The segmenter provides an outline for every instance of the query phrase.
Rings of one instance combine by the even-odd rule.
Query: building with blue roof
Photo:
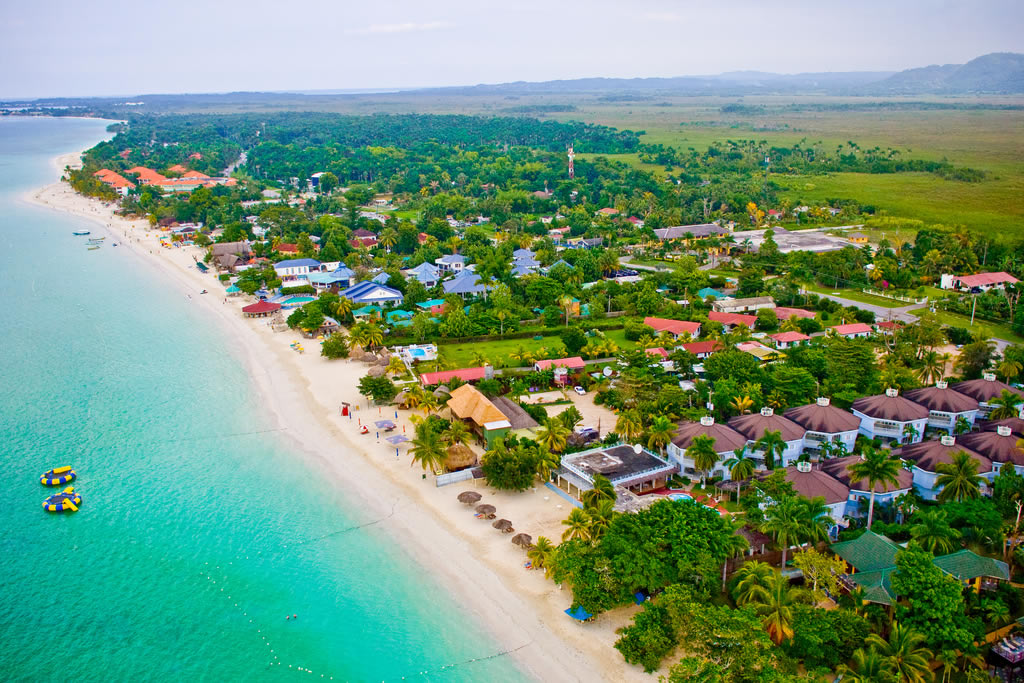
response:
[[[377,305],[393,305],[404,301],[404,295],[399,291],[386,285],[371,281],[362,281],[342,291],[340,295],[349,299],[355,304],[360,305],[372,304]]]
[[[521,278],[531,274],[537,273],[537,269],[534,267],[517,264],[515,264],[511,270],[512,277]]]
[[[703,300],[710,296],[716,299],[722,299],[727,298],[723,293],[710,287],[706,287],[701,289],[697,292],[697,296]]]
[[[382,271],[373,277],[370,281],[380,284],[385,285],[389,282],[390,278],[387,272]]]
[[[465,299],[477,296],[485,296],[489,286],[488,282],[482,280],[479,275],[470,271],[465,271],[455,277],[442,283],[442,286],[446,294],[455,294]]]
[[[275,271],[280,279],[284,281],[295,279],[304,279],[312,272],[318,272],[323,270],[321,262],[315,259],[307,258],[295,259],[284,260],[274,264]]]
[[[346,267],[343,266],[333,271],[310,273],[306,278],[311,285],[319,291],[334,288],[343,289],[351,286],[354,277],[354,273]]]
[[[535,257],[535,253],[529,249],[520,248],[514,251],[512,255],[513,259],[517,260],[523,258],[527,258],[532,259]]]
[[[440,273],[437,267],[427,262],[424,262],[414,267],[404,271],[407,278],[412,278],[418,281],[427,288],[434,287],[440,280]]]
[[[435,259],[435,263],[441,273],[458,273],[464,270],[466,262],[466,258],[458,254],[447,254]]]
[[[417,307],[423,310],[428,311],[433,308],[443,305],[445,303],[444,299],[432,299],[427,301],[416,304]]]

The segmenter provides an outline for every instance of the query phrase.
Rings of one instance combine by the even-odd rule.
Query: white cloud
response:
[[[349,30],[345,33],[356,35],[371,35],[422,32],[449,28],[454,25],[449,22],[437,21],[420,23],[410,22],[391,24],[373,24],[363,28]]]

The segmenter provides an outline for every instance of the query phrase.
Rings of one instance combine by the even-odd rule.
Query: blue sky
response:
[[[383,88],[455,85],[599,76],[614,77],[673,76],[753,70],[789,73],[812,71],[893,70],[938,63],[959,63],[992,51],[1024,52],[1024,4],[1017,0],[742,0],[692,1],[527,0],[498,3],[462,0],[351,2],[343,0],[301,0],[293,2],[258,0],[174,0],[157,5],[143,0],[42,1],[37,3],[4,2],[0,24],[0,58],[5,67],[0,83],[0,97],[115,95],[154,93]]]

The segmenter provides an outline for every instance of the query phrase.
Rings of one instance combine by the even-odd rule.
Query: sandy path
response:
[[[160,248],[158,233],[144,221],[130,221],[113,216],[112,207],[76,194],[66,183],[55,183],[26,195],[26,202],[90,219],[186,294],[229,336],[249,371],[272,420],[313,467],[327,471],[351,502],[350,508],[373,520],[389,516],[383,523],[400,548],[422,566],[429,567],[467,610],[493,634],[502,650],[513,650],[518,663],[533,678],[546,681],[651,680],[637,668],[627,666],[614,648],[615,629],[625,624],[636,608],[624,608],[602,616],[592,623],[580,626],[562,613],[572,598],[537,572],[523,569],[525,555],[503,535],[456,501],[456,495],[473,483],[436,488],[430,474],[425,481],[420,470],[411,468],[404,446],[396,459],[394,447],[372,434],[359,436],[357,419],[395,418],[395,409],[368,408],[355,388],[366,367],[354,361],[328,361],[318,355],[319,341],[302,340],[307,352],[301,355],[288,348],[300,336],[291,332],[273,333],[265,321],[244,319],[238,310],[252,299],[241,297],[225,301],[219,282],[194,268],[193,257],[203,257],[199,248]],[[519,531],[559,539],[569,504],[544,487],[520,494],[496,492],[479,483],[476,488]],[[341,418],[338,408],[343,400],[362,405],[355,419]],[[65,165],[78,163],[79,154],[69,154],[54,160],[58,173]],[[399,428],[411,433],[408,411],[399,411]]]

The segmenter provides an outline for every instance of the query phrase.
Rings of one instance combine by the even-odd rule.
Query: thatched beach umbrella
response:
[[[496,512],[496,508],[492,505],[488,504],[483,504],[476,506],[475,511],[486,517],[490,519],[494,518]]]
[[[467,468],[476,464],[477,458],[476,454],[467,446],[463,444],[454,444],[446,450],[447,455],[446,466],[449,471],[455,471]]]
[[[532,537],[528,534],[520,533],[512,537],[511,541],[512,543],[525,549],[532,547]]]
[[[391,403],[394,405],[404,406],[408,399],[409,394],[408,391],[403,390],[397,394]]]
[[[432,392],[435,397],[439,398],[445,397],[450,395],[450,391],[448,387],[444,385],[441,385]]]
[[[379,366],[374,366],[369,369],[367,375],[371,377],[379,377],[385,374],[386,368]]]
[[[474,491],[466,491],[458,494],[457,500],[462,503],[468,505],[478,502],[482,498],[481,494]]]
[[[509,533],[513,531],[512,524],[510,520],[504,519],[499,519],[492,524],[493,527],[505,533]]]

